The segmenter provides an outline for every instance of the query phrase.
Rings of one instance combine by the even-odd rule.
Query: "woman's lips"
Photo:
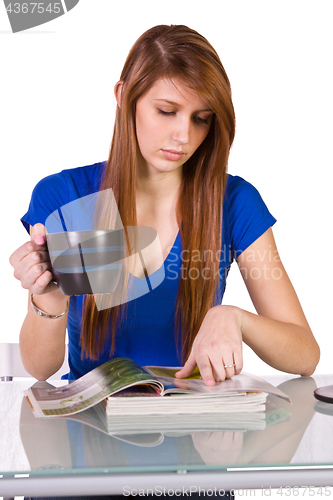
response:
[[[164,156],[168,159],[174,161],[180,160],[184,155],[184,153],[179,151],[168,149],[163,149],[161,150]]]

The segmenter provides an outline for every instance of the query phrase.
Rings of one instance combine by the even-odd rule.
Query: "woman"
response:
[[[10,260],[16,277],[29,292],[29,309],[20,334],[21,355],[26,369],[38,379],[45,380],[59,369],[64,359],[66,325],[68,325],[70,378],[76,378],[113,356],[130,356],[141,364],[184,365],[177,376],[184,377],[190,374],[197,364],[205,384],[210,385],[239,373],[242,368],[242,341],[250,346],[261,359],[279,370],[304,375],[312,375],[319,360],[319,349],[277,251],[271,227],[275,222],[255,188],[242,179],[227,174],[227,162],[235,131],[235,120],[229,81],[217,54],[204,37],[184,26],[158,26],[145,32],[132,47],[115,90],[117,109],[114,133],[108,162],[64,171],[41,181],[35,188],[29,209],[22,221],[31,234],[31,240],[14,252]],[[93,297],[65,297],[52,281],[51,267],[45,241],[45,219],[56,209],[77,198],[112,187],[124,228],[137,225],[153,227],[157,231],[161,245],[166,275],[161,285],[142,297],[110,310],[98,311]],[[258,315],[233,306],[221,305],[226,276],[233,258],[237,262]],[[50,319],[44,312],[57,317]]]

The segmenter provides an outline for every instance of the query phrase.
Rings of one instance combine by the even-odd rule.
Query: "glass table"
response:
[[[263,377],[290,396],[292,404],[270,395],[264,420],[250,422],[240,425],[231,415],[229,423],[222,428],[206,429],[199,432],[191,430],[173,431],[156,430],[152,432],[109,435],[83,423],[69,419],[35,419],[22,392],[33,383],[28,379],[0,383],[0,496],[11,497],[18,495],[33,496],[51,495],[95,495],[122,494],[126,496],[153,493],[162,496],[167,493],[177,496],[184,493],[214,490],[218,493],[223,490],[304,486],[324,487],[333,485],[333,405],[318,402],[312,394],[316,387],[333,384],[333,375],[315,375],[311,377],[298,377],[283,374],[279,376],[267,376]],[[52,385],[63,385],[63,381],[56,383]]]

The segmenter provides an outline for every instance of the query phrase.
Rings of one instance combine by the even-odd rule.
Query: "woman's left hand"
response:
[[[218,305],[210,309],[206,315],[195,339],[189,356],[183,368],[176,373],[176,377],[181,378],[189,376],[197,365],[199,369],[201,376],[207,386],[214,386],[216,381],[222,381],[235,375],[240,373],[243,365],[242,348],[242,332],[241,311],[238,307],[222,305]]]

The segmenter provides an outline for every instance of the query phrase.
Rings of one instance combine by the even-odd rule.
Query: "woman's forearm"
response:
[[[240,321],[243,341],[264,361],[274,368],[285,372],[309,376],[314,372],[320,357],[320,349],[311,331],[295,324],[278,321],[273,319],[251,313],[247,311],[237,308],[240,316]]]
[[[31,375],[39,380],[45,380],[55,373],[62,366],[65,353],[65,339],[67,319],[68,313],[56,319],[49,319],[39,316],[32,308],[30,304],[30,292],[29,295],[29,301],[28,312],[21,329],[20,336],[20,347],[22,360],[25,368]],[[66,309],[68,297],[64,296],[60,291],[56,291],[42,295],[34,295],[33,300],[37,307],[43,311],[53,315],[61,314]]]

